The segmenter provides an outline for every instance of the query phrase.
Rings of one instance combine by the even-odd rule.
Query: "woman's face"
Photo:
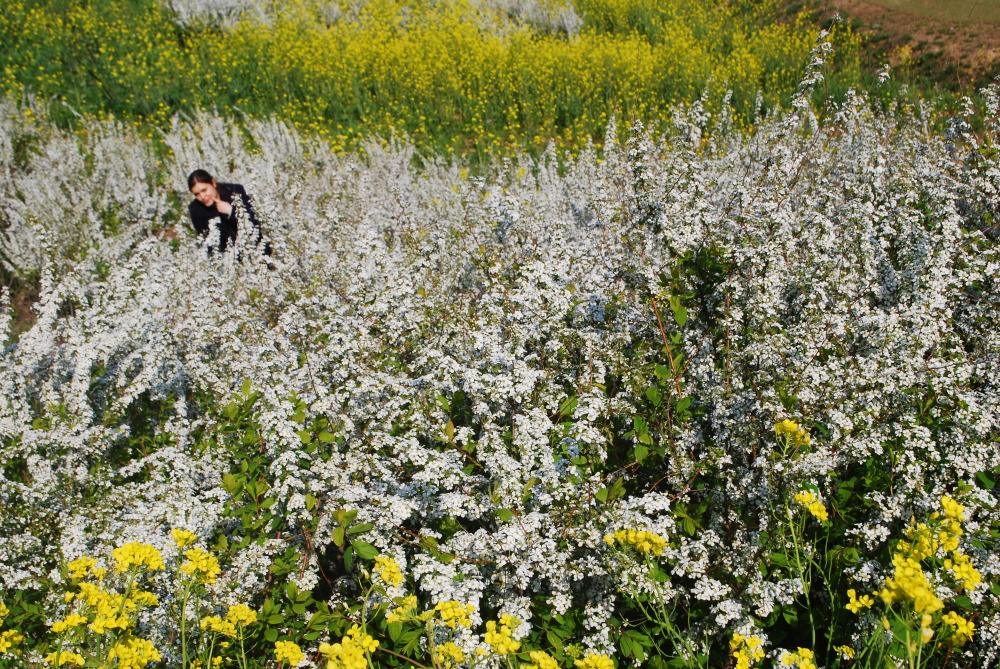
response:
[[[197,200],[207,206],[212,206],[219,198],[219,194],[216,182],[214,179],[209,183],[196,182],[191,188],[191,192]]]

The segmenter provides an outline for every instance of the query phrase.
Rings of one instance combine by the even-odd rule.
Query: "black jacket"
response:
[[[213,219],[219,219],[217,226],[219,230],[219,243],[218,250],[223,253],[230,242],[236,240],[238,228],[238,222],[235,206],[229,215],[223,215],[218,212],[215,206],[207,206],[195,198],[189,205],[189,212],[194,228],[203,238],[207,237],[211,228],[210,223]],[[259,221],[252,203],[243,186],[239,184],[219,183],[217,187],[221,199],[232,204],[235,198],[239,198],[255,231],[255,243],[259,243],[262,235]]]

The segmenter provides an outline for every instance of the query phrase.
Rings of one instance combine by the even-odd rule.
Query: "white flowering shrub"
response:
[[[527,638],[562,663],[597,668],[604,653],[625,664],[664,654],[694,666],[720,666],[730,657],[808,665],[814,651],[830,667],[884,635],[931,634],[924,657],[972,667],[995,663],[1000,633],[996,539],[1000,336],[996,324],[1000,254],[992,235],[998,206],[997,91],[992,90],[979,135],[962,118],[943,136],[916,110],[877,114],[860,95],[816,113],[802,103],[743,136],[697,108],[677,112],[672,128],[632,129],[622,145],[611,131],[602,154],[510,160],[477,177],[455,162],[429,160],[418,170],[408,145],[371,143],[363,155],[337,155],[278,121],[248,121],[245,136],[211,114],[177,122],[161,139],[172,157],[158,160],[144,139],[117,123],[87,124],[79,135],[62,132],[6,102],[0,123],[3,262],[6,271],[41,277],[35,325],[14,339],[4,318],[0,392],[0,583],[24,620],[34,605],[65,616],[68,604],[49,594],[66,579],[66,563],[139,541],[172,555],[171,529],[187,530],[218,553],[223,570],[210,589],[219,607],[251,602],[312,645],[307,663],[330,656],[329,631],[357,640],[344,628],[315,627],[311,607],[398,606],[397,622],[437,620],[435,667],[470,661],[476,650]],[[246,186],[275,254],[261,258],[245,228],[232,252],[211,255],[187,229],[185,175],[197,166]],[[376,552],[392,558],[400,570],[378,592],[358,590],[355,579]],[[169,663],[178,618],[144,612],[145,632]],[[932,580],[905,587],[894,557],[926,566]],[[883,593],[883,614],[863,604],[846,590]],[[431,619],[408,613],[403,596],[415,595]],[[936,526],[951,518],[925,546],[918,522]],[[495,620],[490,642],[474,631]],[[906,643],[884,651],[906,658]]]

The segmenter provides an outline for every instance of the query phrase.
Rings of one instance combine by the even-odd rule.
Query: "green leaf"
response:
[[[569,396],[561,405],[559,411],[559,416],[564,417],[572,415],[578,404],[578,398],[574,396]]]
[[[337,439],[336,435],[332,433],[323,431],[317,434],[317,438],[324,443],[334,443]]]
[[[450,440],[454,439],[455,430],[455,426],[452,420],[449,420],[445,426],[443,431],[446,437]]]
[[[338,526],[333,530],[332,537],[334,544],[338,547],[343,547],[345,540],[345,528],[342,526]]]
[[[388,624],[387,628],[389,636],[394,643],[398,641],[403,629],[403,626],[401,622],[394,622]]]
[[[373,523],[365,523],[357,525],[351,527],[347,530],[347,534],[351,535],[363,533],[373,529],[374,525]]]
[[[661,403],[662,399],[661,393],[657,387],[653,386],[648,388],[645,392],[646,397],[654,406],[659,407]]]
[[[506,509],[497,509],[496,512],[497,517],[503,522],[507,522],[511,520],[514,516],[514,512],[510,510]]]
[[[226,417],[230,420],[234,420],[238,413],[239,409],[237,405],[233,402],[230,402],[224,407],[223,412]]]
[[[273,642],[277,641],[278,637],[278,631],[273,628],[267,628],[264,633],[264,636],[266,640],[273,643]]]
[[[641,463],[648,455],[649,452],[647,447],[641,443],[635,446],[634,451],[635,457],[637,461]]]
[[[269,616],[266,620],[267,624],[272,625],[281,625],[284,621],[284,617],[280,614],[275,613]]]
[[[608,492],[609,492],[607,488],[602,488],[596,492],[595,497],[601,502],[606,502],[608,498]]]
[[[317,502],[317,498],[310,493],[305,494],[305,504],[308,511],[312,511],[315,507]]]
[[[364,560],[370,560],[379,555],[379,550],[369,543],[361,540],[356,540],[351,542],[353,548],[358,557]]]
[[[676,408],[678,412],[684,411],[690,407],[693,402],[693,397],[684,397],[677,402]]]
[[[350,572],[353,564],[354,550],[352,546],[348,546],[344,553],[343,560],[344,558],[345,571]]]

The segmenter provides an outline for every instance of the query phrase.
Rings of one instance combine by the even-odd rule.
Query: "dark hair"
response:
[[[188,183],[189,191],[197,183],[203,183],[210,184],[215,180],[210,173],[203,169],[195,169],[188,177]]]

